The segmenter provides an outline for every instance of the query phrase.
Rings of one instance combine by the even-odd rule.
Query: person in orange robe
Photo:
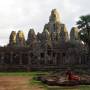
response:
[[[67,75],[68,80],[72,80],[79,81],[80,79],[81,78],[77,75],[75,75],[71,72],[73,71],[71,71],[70,70],[66,72],[66,77]]]

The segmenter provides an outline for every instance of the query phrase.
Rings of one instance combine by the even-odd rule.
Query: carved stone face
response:
[[[29,33],[28,34],[28,40],[35,40],[36,39],[36,35],[35,34],[34,29],[30,29]]]
[[[12,31],[10,37],[10,43],[16,43],[16,32],[14,31]]]
[[[25,45],[25,40],[24,33],[22,31],[18,31],[16,38],[16,43],[19,47],[20,45],[21,47]]]
[[[55,9],[54,8],[51,12],[51,13],[49,21],[58,22],[60,22],[59,14],[57,10]]]
[[[78,40],[79,39],[78,36],[78,32],[79,30],[75,27],[73,27],[70,32],[70,39],[73,40]]]
[[[55,11],[52,11],[51,14],[53,21],[55,21],[57,16]]]
[[[24,35],[22,31],[19,31],[17,35],[18,35],[18,39],[21,40],[25,39],[24,38]]]

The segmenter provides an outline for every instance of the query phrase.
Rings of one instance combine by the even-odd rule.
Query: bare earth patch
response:
[[[31,79],[30,77],[20,76],[1,76],[0,79],[0,90],[45,90],[41,87],[36,85],[34,86],[30,85],[30,83],[29,83]]]

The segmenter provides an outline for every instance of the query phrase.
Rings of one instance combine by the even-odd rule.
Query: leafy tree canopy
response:
[[[77,25],[80,30],[79,33],[80,39],[86,43],[86,44],[90,45],[90,15],[89,14],[87,15],[79,17],[81,18],[77,21]]]

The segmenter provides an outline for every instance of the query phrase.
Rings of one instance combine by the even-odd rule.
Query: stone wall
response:
[[[84,55],[78,55],[83,53],[78,52],[80,53],[78,54],[77,52],[73,51],[75,53],[72,53],[72,50],[69,48],[66,52],[65,49],[48,49],[44,50],[46,49],[42,50],[42,49],[35,52],[34,50],[31,50],[28,48],[29,49],[23,48],[24,49],[20,48],[0,48],[0,71],[7,71],[22,70],[28,71],[35,70],[42,70],[40,69],[44,70],[61,69],[63,67],[71,65],[80,65],[78,66],[85,64],[83,65],[88,64],[87,57],[84,53]]]

